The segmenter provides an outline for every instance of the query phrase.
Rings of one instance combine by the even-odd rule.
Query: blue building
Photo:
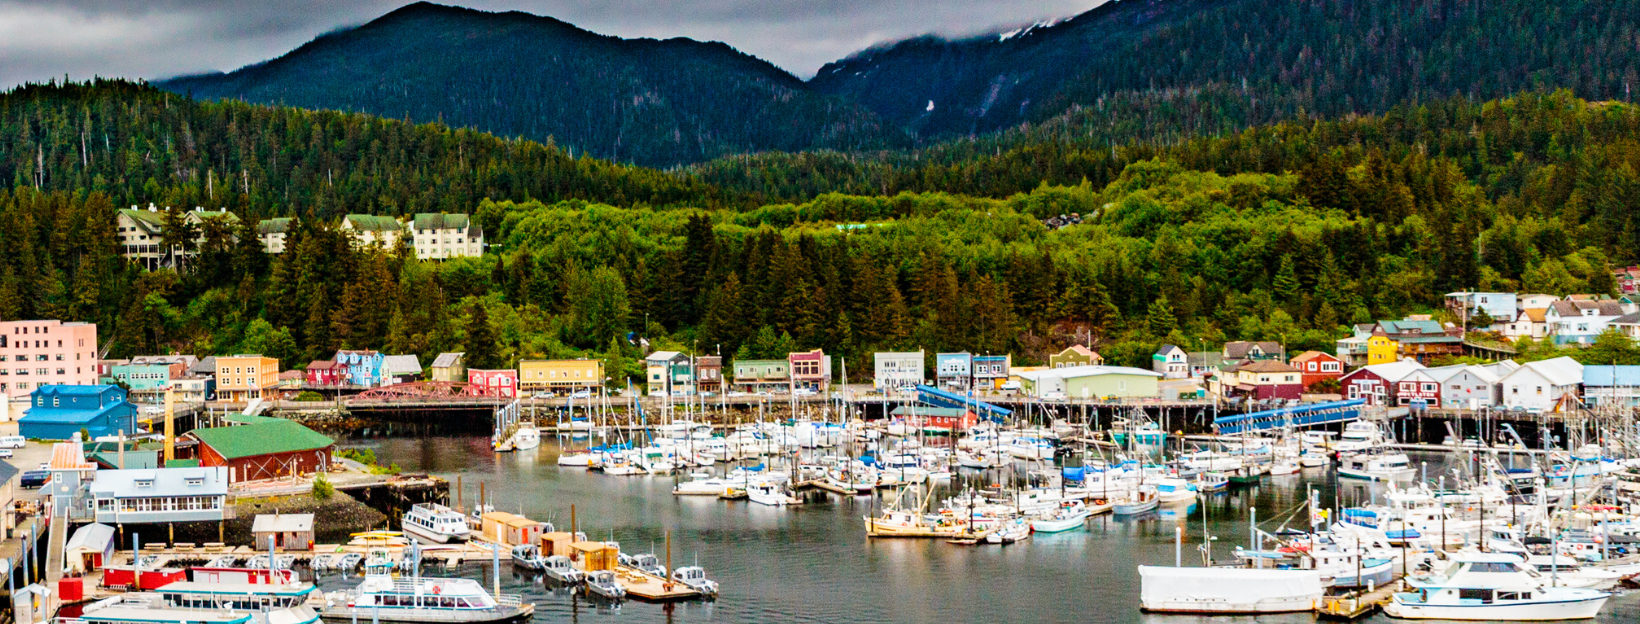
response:
[[[971,388],[973,371],[972,366],[972,355],[966,352],[958,353],[936,353],[936,381],[941,389],[966,391]]]
[[[345,350],[337,352],[335,362],[347,366],[348,383],[359,387],[371,387],[382,385],[383,376],[382,372],[384,357],[380,352],[372,350]]]
[[[19,420],[20,435],[32,439],[67,440],[83,428],[87,430],[91,438],[116,435],[121,431],[131,434],[135,431],[134,419],[137,407],[129,401],[125,390],[113,385],[51,385],[38,388],[31,394],[29,412]]]

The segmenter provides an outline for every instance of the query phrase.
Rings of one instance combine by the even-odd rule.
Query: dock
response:
[[[614,570],[617,583],[625,589],[629,597],[652,602],[666,602],[698,598],[702,596],[701,592],[681,583],[674,582],[627,566],[619,566]]]
[[[1352,621],[1371,614],[1390,601],[1392,595],[1401,584],[1398,582],[1392,582],[1365,592],[1353,592],[1339,596],[1330,596],[1323,599],[1316,609],[1318,616],[1333,620]]]

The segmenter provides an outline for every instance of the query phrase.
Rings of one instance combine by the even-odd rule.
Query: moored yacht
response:
[[[437,503],[421,503],[413,506],[401,519],[401,526],[405,532],[417,538],[442,543],[466,541],[470,535],[470,529],[465,517],[459,512]]]
[[[1541,574],[1528,568],[1513,555],[1460,552],[1451,555],[1451,559],[1439,573],[1415,576],[1408,581],[1413,591],[1395,593],[1383,609],[1390,617],[1413,619],[1547,621],[1594,618],[1611,594],[1591,589],[1548,586]]]
[[[320,614],[325,620],[343,622],[367,620],[377,622],[400,622],[412,624],[480,624],[521,622],[533,615],[534,605],[523,603],[519,596],[506,594],[493,596],[477,581],[461,578],[396,578],[381,574],[370,574],[355,589],[338,591],[327,595]]]
[[[1414,476],[1416,469],[1411,466],[1409,458],[1403,453],[1386,453],[1384,454],[1361,454],[1345,457],[1338,470],[1338,475],[1342,477],[1380,481],[1405,480]]]

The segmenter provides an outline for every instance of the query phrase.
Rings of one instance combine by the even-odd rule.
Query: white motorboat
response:
[[[1153,481],[1159,505],[1174,505],[1194,502],[1199,494],[1194,484],[1187,480],[1179,478],[1161,478]]]
[[[673,494],[680,496],[718,496],[722,495],[731,488],[745,485],[743,482],[724,478],[714,477],[704,473],[692,473],[692,480],[677,483],[673,489]]]
[[[589,467],[592,460],[592,453],[585,451],[566,451],[560,453],[556,460],[556,465],[567,467]]]
[[[561,583],[568,584],[576,584],[584,581],[584,574],[580,570],[575,568],[572,562],[567,556],[555,555],[544,558],[542,571],[549,577]]]
[[[1382,431],[1376,423],[1361,420],[1357,420],[1349,423],[1345,428],[1338,441],[1333,443],[1331,448],[1341,454],[1363,452],[1376,448],[1386,441]]]
[[[764,482],[750,485],[746,489],[748,498],[752,503],[773,506],[781,506],[800,503],[801,501],[792,496],[781,486],[775,483]]]
[[[537,427],[531,421],[524,421],[519,424],[512,437],[513,448],[517,450],[529,450],[537,448],[540,444],[540,433]]]
[[[1031,437],[1016,438],[1007,448],[1007,452],[1013,457],[1027,460],[1049,460],[1054,458],[1055,448],[1053,441],[1047,439]]]
[[[1340,477],[1363,479],[1374,481],[1397,481],[1411,479],[1417,471],[1411,466],[1409,458],[1403,453],[1385,453],[1383,454],[1361,454],[1346,456],[1337,471]]]
[[[1311,570],[1262,569],[1238,568],[1138,566],[1141,582],[1141,610],[1151,612],[1210,614],[1248,614],[1302,612],[1312,611],[1322,598],[1324,592],[1319,572]]]
[[[1269,474],[1273,476],[1278,476],[1294,474],[1300,472],[1301,468],[1300,464],[1297,460],[1284,459],[1274,462],[1270,467]]]
[[[470,535],[470,530],[465,517],[459,512],[437,503],[421,503],[413,506],[401,519],[401,526],[404,532],[419,539],[442,543],[466,541]]]
[[[1407,579],[1412,591],[1395,593],[1384,607],[1385,613],[1395,618],[1485,621],[1550,621],[1594,618],[1611,594],[1593,589],[1550,586],[1542,574],[1529,568],[1514,555],[1471,552],[1453,553],[1441,571]]]
[[[984,541],[989,544],[1009,544],[1030,538],[1032,531],[1032,524],[1023,519],[1016,519],[1002,523],[999,527],[985,535]]]
[[[622,600],[626,595],[626,590],[617,583],[615,573],[609,570],[593,571],[586,575],[585,588],[587,592],[612,600]]]
[[[511,558],[514,565],[520,567],[531,570],[540,571],[545,567],[545,559],[541,555],[539,547],[531,544],[515,546],[511,552]]]
[[[718,583],[705,577],[704,569],[698,566],[686,566],[676,569],[671,576],[672,580],[689,587],[709,597],[715,597],[719,591]]]
[[[1585,566],[1575,558],[1562,555],[1531,555],[1526,561],[1550,586],[1584,588],[1600,590],[1610,590],[1625,578],[1624,574],[1614,571],[1593,567]]]
[[[1062,503],[1057,509],[1030,520],[1032,531],[1043,533],[1055,533],[1075,529],[1084,526],[1091,513],[1081,500],[1073,500]]]
[[[1134,515],[1154,510],[1159,506],[1159,499],[1154,488],[1147,486],[1138,489],[1129,491],[1114,497],[1111,501],[1113,508],[1113,513],[1117,515]]]

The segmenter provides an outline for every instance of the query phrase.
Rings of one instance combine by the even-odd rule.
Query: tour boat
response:
[[[1115,497],[1112,501],[1113,513],[1117,515],[1133,515],[1153,510],[1158,507],[1159,499],[1154,489],[1149,487],[1143,487],[1137,490],[1131,491]]]
[[[1312,611],[1324,595],[1320,574],[1314,570],[1192,567],[1137,566],[1141,581],[1141,610],[1151,612],[1209,614],[1256,614]]]
[[[1385,613],[1395,618],[1487,621],[1549,621],[1594,618],[1612,594],[1592,589],[1550,586],[1540,572],[1529,569],[1513,555],[1470,552],[1459,552],[1450,554],[1450,560],[1440,573],[1413,576],[1407,581],[1413,591],[1395,593],[1384,607]]]
[[[536,448],[540,445],[540,432],[531,421],[524,421],[519,424],[512,437],[513,447],[517,450],[528,450]]]
[[[396,578],[383,574],[369,574],[355,589],[333,592],[327,596],[319,615],[326,620],[337,622],[371,621],[416,624],[483,624],[521,622],[530,618],[535,605],[523,603],[519,596],[505,594],[493,596],[477,581],[463,578]]]
[[[677,569],[671,576],[672,580],[687,586],[709,597],[715,597],[719,591],[719,584],[705,577],[704,569],[698,566],[687,566]]]
[[[592,571],[586,575],[585,588],[587,592],[612,600],[622,600],[626,595],[626,590],[617,583],[616,576],[612,570]]]
[[[1036,532],[1045,533],[1056,533],[1074,529],[1084,526],[1091,514],[1082,501],[1075,500],[1062,503],[1059,508],[1030,521],[1031,528]]]
[[[538,546],[529,544],[515,546],[511,552],[511,558],[514,565],[527,569],[539,571],[545,567],[545,561],[541,554]]]
[[[63,620],[94,624],[316,624],[320,619],[308,605],[277,606],[277,601],[262,603],[245,595],[238,600],[214,606],[185,607],[154,599],[142,594],[126,594],[108,598],[86,605],[78,618],[63,618]]]
[[[801,502],[786,492],[784,488],[777,484],[764,482],[750,485],[746,489],[748,498],[752,503],[773,506],[782,506]]]
[[[470,535],[470,529],[464,516],[458,512],[438,503],[421,503],[413,506],[402,518],[401,525],[404,532],[418,538],[444,543],[466,541]]]
[[[568,557],[560,555],[555,555],[544,558],[542,570],[547,576],[558,582],[568,584],[574,584],[582,582],[584,578],[582,571],[576,569]]]
[[[1332,444],[1331,448],[1341,454],[1367,451],[1377,447],[1386,441],[1380,428],[1372,422],[1358,420],[1349,423],[1345,428],[1338,441]]]
[[[1416,469],[1411,466],[1409,458],[1403,453],[1388,453],[1384,454],[1359,454],[1345,457],[1338,470],[1339,477],[1362,479],[1374,481],[1395,481],[1409,479],[1415,475]]]

